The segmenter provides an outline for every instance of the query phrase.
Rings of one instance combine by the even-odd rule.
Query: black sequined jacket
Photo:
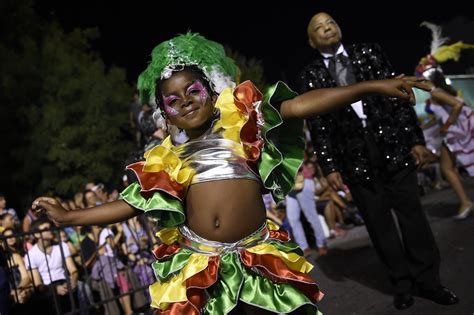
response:
[[[422,131],[418,125],[416,114],[412,106],[407,102],[386,97],[378,96],[371,96],[362,99],[364,113],[367,115],[368,128],[363,128],[362,123],[353,109],[349,106],[330,113],[318,116],[308,121],[314,146],[318,157],[318,161],[325,175],[337,171],[341,173],[345,181],[350,184],[361,182],[370,181],[374,174],[374,170],[368,159],[364,132],[370,132],[381,155],[379,163],[378,172],[392,174],[414,162],[409,152],[415,144],[425,144]],[[391,65],[380,47],[375,44],[355,44],[344,47],[351,61],[357,82],[368,80],[390,78],[395,75]],[[319,88],[333,87],[337,86],[325,66],[323,58],[318,58],[304,69],[300,76],[301,92]]]

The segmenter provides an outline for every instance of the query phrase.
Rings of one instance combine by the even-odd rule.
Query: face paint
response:
[[[170,106],[169,105],[173,103],[175,101],[179,100],[179,97],[178,97],[174,95],[169,96],[165,96],[163,95],[164,110],[167,115],[172,116],[176,116],[180,113],[178,111]]]
[[[200,80],[196,80],[193,84],[189,86],[186,92],[186,95],[189,95],[195,92],[198,92],[200,97],[200,100],[202,104],[205,104],[209,96],[209,95],[206,88],[204,86]]]
[[[186,91],[186,95],[191,95],[194,93],[199,93],[199,97],[202,104],[205,104],[209,96],[207,90],[204,86],[200,80],[197,80],[191,84],[187,89]],[[174,102],[179,100],[180,98],[174,95],[169,95],[171,96],[163,96],[164,110],[166,114],[172,117],[175,116],[179,115],[179,112],[171,106]]]

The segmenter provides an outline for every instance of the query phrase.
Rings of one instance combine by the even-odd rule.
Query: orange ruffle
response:
[[[145,161],[140,161],[127,166],[127,169],[131,169],[136,175],[140,183],[141,190],[140,192],[144,198],[149,198],[154,191],[162,190],[182,200],[184,198],[185,190],[183,185],[176,182],[172,180],[166,171],[152,172],[144,172],[143,168],[145,164]]]

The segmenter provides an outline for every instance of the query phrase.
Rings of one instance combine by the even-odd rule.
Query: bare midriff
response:
[[[266,217],[266,213],[261,194],[261,184],[255,180],[243,179],[230,179],[217,181],[205,182],[191,185],[188,191],[186,202],[187,220],[187,224],[191,230],[200,236],[209,240],[224,242],[235,242],[240,240],[251,234],[261,227],[265,221]]]

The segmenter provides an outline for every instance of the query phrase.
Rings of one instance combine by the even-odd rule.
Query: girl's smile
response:
[[[161,87],[161,92],[164,110],[170,123],[180,128],[185,130],[191,139],[200,135],[209,128],[213,117],[214,103],[217,97],[216,96],[210,97],[208,90],[197,73],[188,70],[184,70],[179,72],[175,72],[170,78],[163,81]]]

